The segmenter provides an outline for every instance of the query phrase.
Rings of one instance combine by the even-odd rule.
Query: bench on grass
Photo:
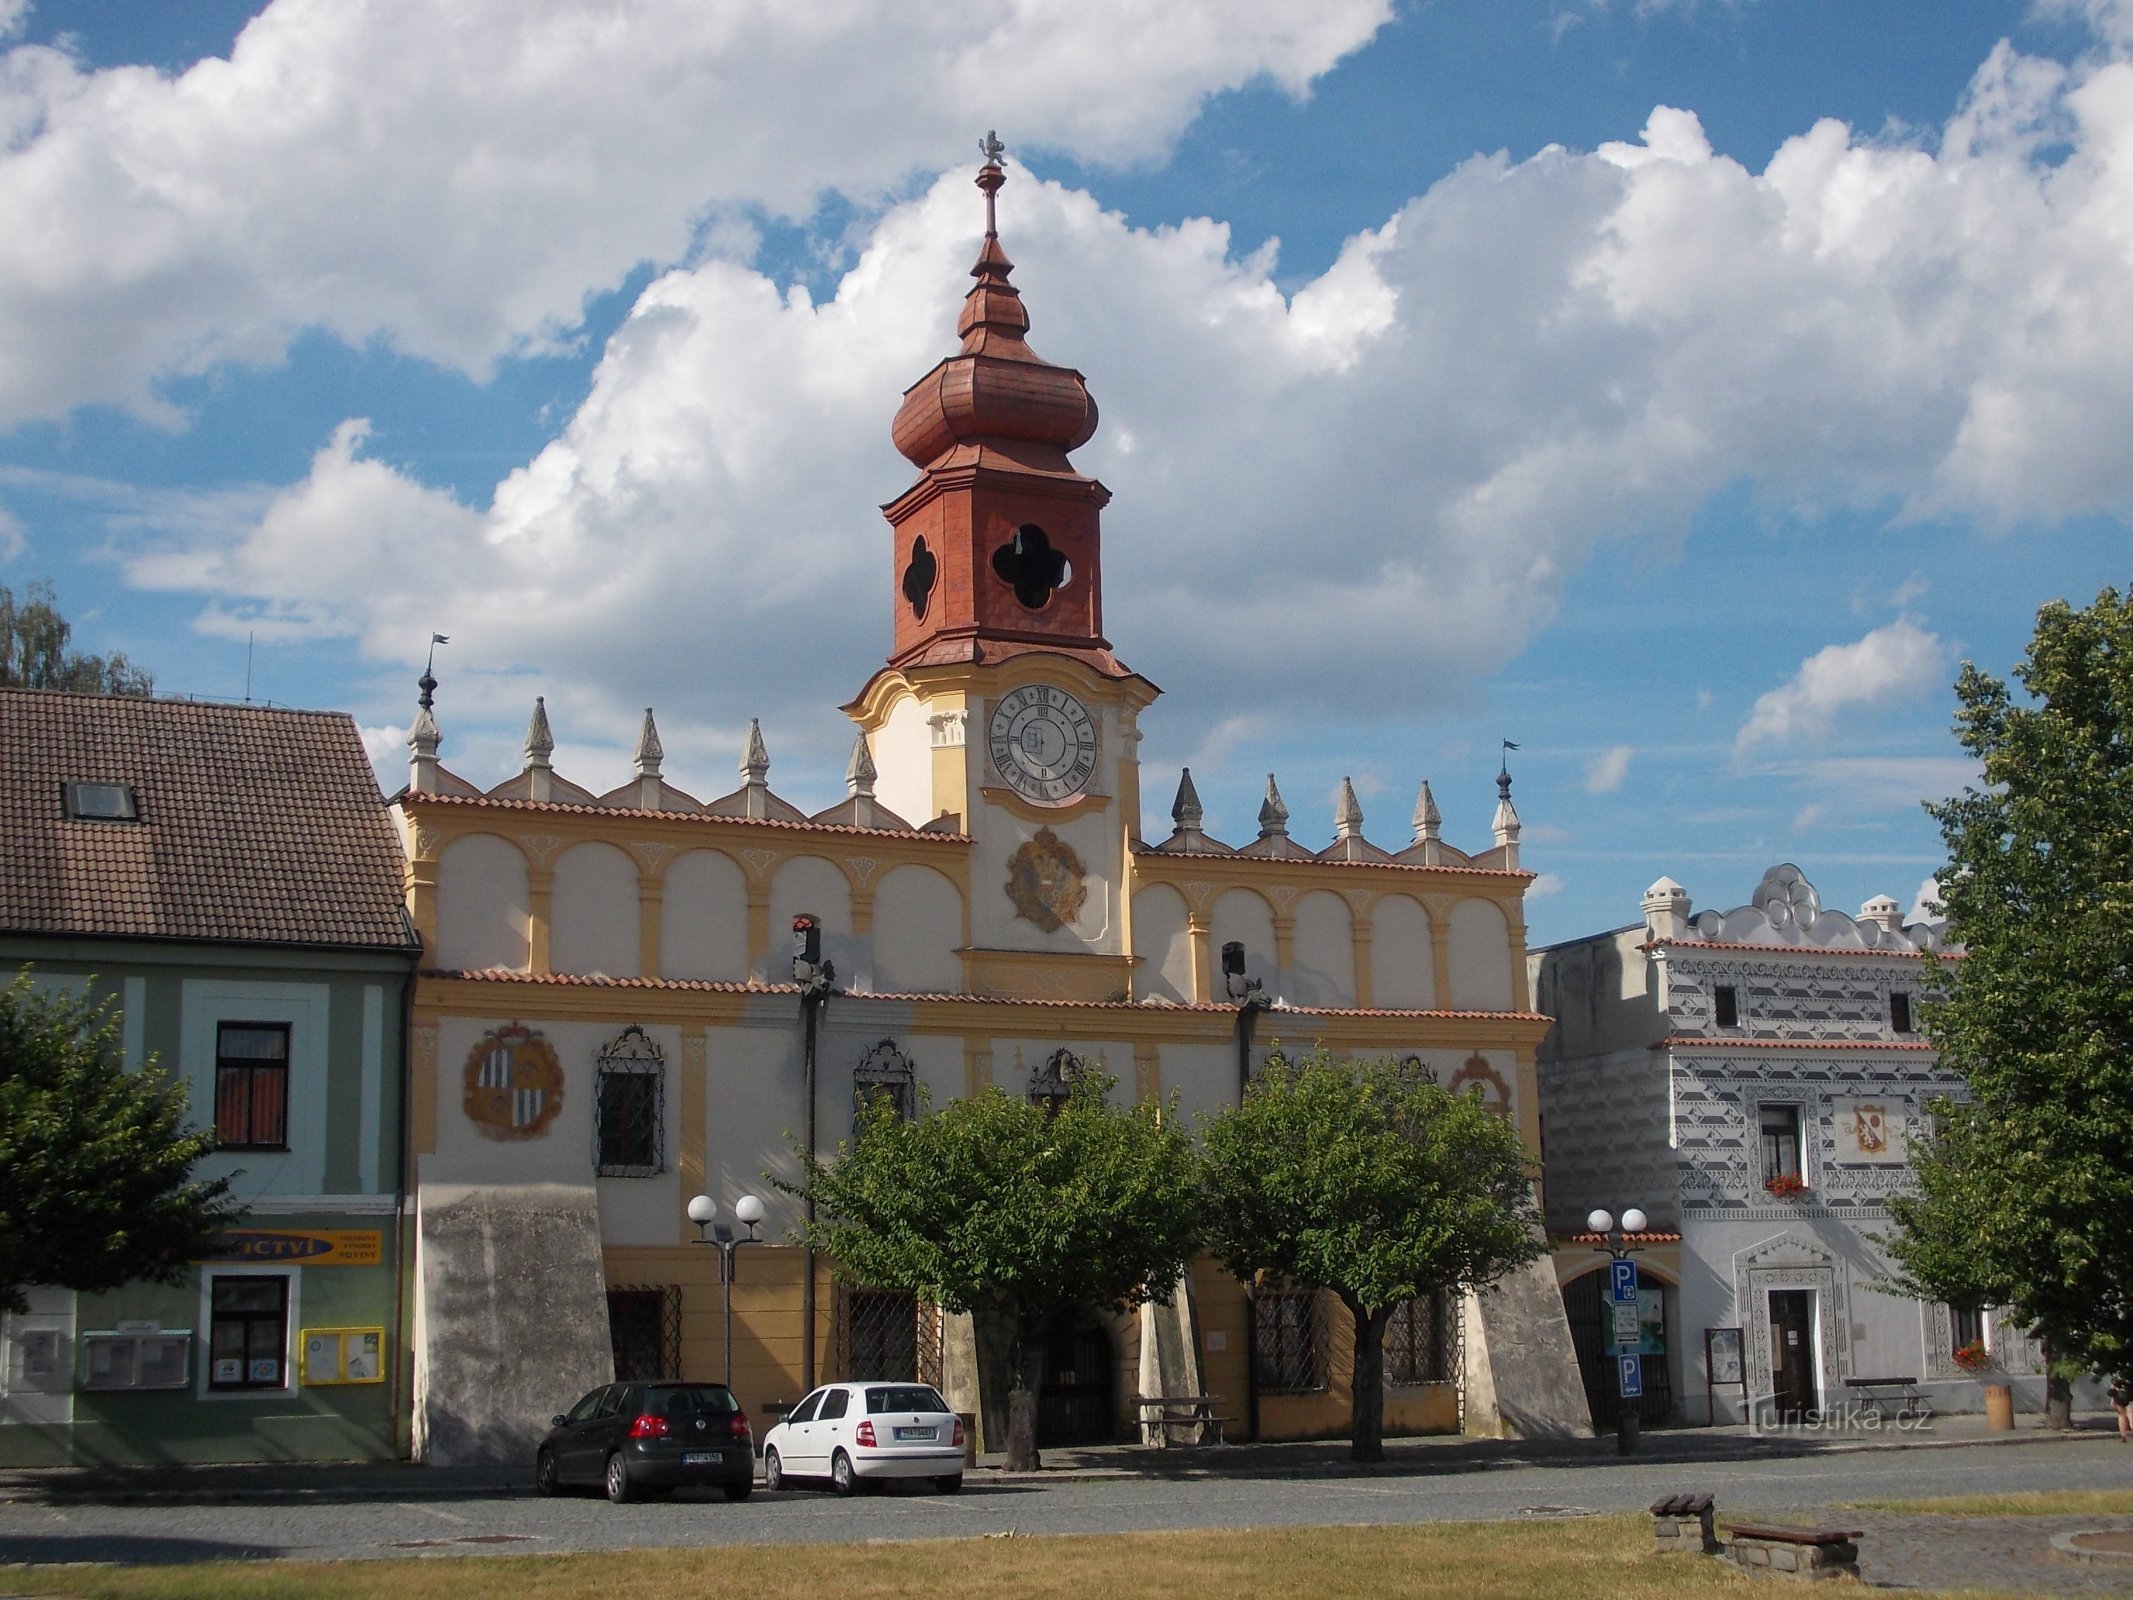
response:
[[[1746,1524],[1729,1526],[1725,1557],[1746,1570],[1811,1579],[1857,1576],[1858,1540],[1864,1536],[1861,1531],[1830,1528],[1806,1528]]]
[[[1177,1444],[1223,1444],[1227,1418],[1215,1413],[1213,1408],[1223,1400],[1218,1395],[1193,1395],[1189,1396],[1134,1396],[1144,1441],[1159,1448]]]
[[[1886,1419],[1889,1406],[1894,1405],[1897,1419],[1914,1416],[1922,1419],[1931,1416],[1931,1404],[1915,1377],[1894,1376],[1890,1377],[1850,1377],[1843,1380],[1844,1385],[1863,1405],[1871,1407],[1877,1417]]]
[[[1657,1554],[1718,1554],[1723,1550],[1713,1533],[1714,1497],[1707,1493],[1678,1494],[1655,1502],[1649,1508],[1653,1519],[1654,1549]]]

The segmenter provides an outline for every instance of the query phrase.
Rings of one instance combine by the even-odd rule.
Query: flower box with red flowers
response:
[[[1952,1361],[1962,1370],[1969,1373],[1978,1373],[1990,1370],[1993,1364],[1991,1353],[1981,1340],[1972,1340],[1956,1348],[1952,1354]]]
[[[1780,1174],[1766,1179],[1764,1187],[1772,1196],[1783,1199],[1794,1199],[1806,1194],[1809,1188],[1802,1178],[1794,1174]]]

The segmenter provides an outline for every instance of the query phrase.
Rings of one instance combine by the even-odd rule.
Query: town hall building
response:
[[[393,801],[407,850],[407,906],[426,950],[412,1015],[410,1125],[417,1227],[414,1327],[418,1448],[432,1461],[521,1456],[550,1413],[613,1372],[712,1378],[725,1371],[756,1414],[836,1376],[920,1376],[940,1382],[959,1410],[980,1411],[969,1321],[851,1283],[796,1242],[800,1205],[764,1180],[797,1177],[796,1137],[828,1156],[849,1135],[858,1098],[1054,1093],[1075,1073],[1104,1073],[1122,1096],[1176,1101],[1186,1118],[1232,1103],[1273,1047],[1406,1059],[1451,1088],[1479,1091],[1539,1149],[1534,1054],[1548,1028],[1528,994],[1518,819],[1501,776],[1490,843],[1469,853],[1442,839],[1438,805],[1423,782],[1409,837],[1373,843],[1345,784],[1328,843],[1300,840],[1271,777],[1256,838],[1233,845],[1208,836],[1189,772],[1178,780],[1167,833],[1145,833],[1137,742],[1160,691],[1117,655],[1104,630],[1101,519],[1110,492],[1069,460],[1098,425],[1082,375],[1039,358],[992,216],[1005,175],[995,156],[979,173],[987,226],[958,325],[960,346],[905,392],[892,437],[918,475],[888,506],[888,660],[844,707],[855,727],[844,798],[808,813],[771,789],[768,742],[752,724],[733,792],[702,800],[669,784],[651,710],[624,781],[586,787],[555,770],[546,707],[534,705],[521,771],[474,780],[439,759],[449,708],[426,673],[407,789]],[[1346,1431],[1350,1327],[1331,1297],[1246,1289],[1206,1260],[1169,1305],[1065,1317],[1051,1330],[1040,1444],[1132,1438],[1135,1394],[1217,1394],[1235,1437],[1305,1437]],[[1387,1431],[1585,1432],[1589,1425],[1553,1271],[1544,1261],[1467,1302],[1405,1307],[1388,1342]],[[726,1350],[716,1250],[701,1249],[686,1207],[702,1192],[728,1227],[743,1194],[766,1203],[760,1246],[738,1250]],[[795,964],[795,925],[817,929],[816,959]]]

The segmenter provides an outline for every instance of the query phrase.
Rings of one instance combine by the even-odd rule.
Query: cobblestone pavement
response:
[[[2116,1566],[2084,1563],[2052,1550],[2053,1534],[2093,1528],[2133,1529],[2133,1516],[2092,1514],[2077,1516],[1965,1517],[1811,1508],[1803,1513],[1788,1513],[1786,1520],[1862,1529],[1860,1577],[1870,1586],[1929,1591],[1987,1589],[2042,1596],[2133,1595],[2133,1563]]]

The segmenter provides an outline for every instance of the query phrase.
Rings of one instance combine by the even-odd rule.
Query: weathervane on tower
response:
[[[996,166],[1000,164],[1000,159],[1007,147],[997,138],[996,130],[990,130],[980,141],[980,148],[986,159],[986,164]]]

